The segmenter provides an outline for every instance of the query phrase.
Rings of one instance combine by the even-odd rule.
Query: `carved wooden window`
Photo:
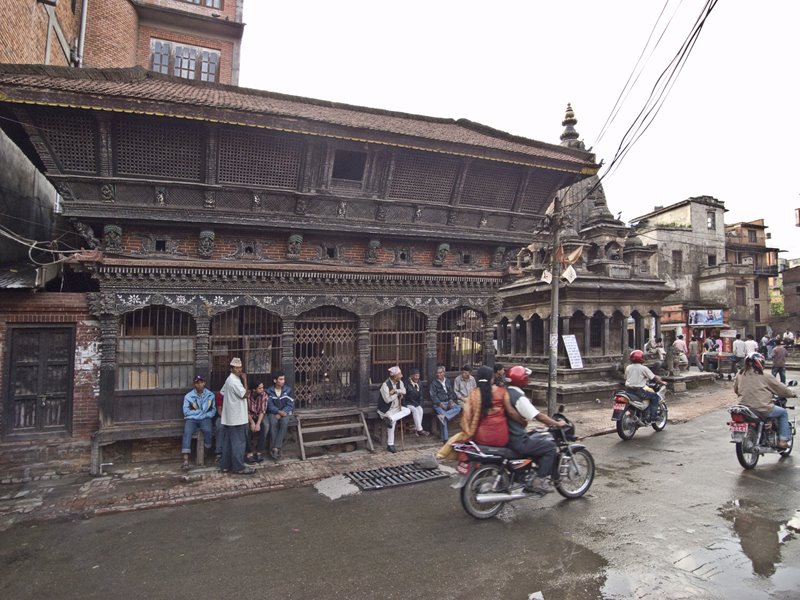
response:
[[[271,373],[281,369],[282,359],[282,320],[277,316],[257,306],[241,306],[216,315],[211,321],[209,343],[210,357],[210,384],[213,389],[219,389],[230,373],[230,360],[236,356],[241,359],[249,384],[264,383],[266,388],[272,385]]]
[[[117,175],[126,175],[144,177],[155,177],[180,180],[200,181],[205,161],[205,137],[199,125],[171,119],[156,120],[130,116],[118,119],[115,123],[115,171]]]
[[[336,307],[328,306],[314,309],[297,317],[295,332],[295,394],[296,406],[303,408],[314,408],[358,405],[358,375],[359,363],[357,343],[357,316]]]
[[[442,203],[449,203],[459,171],[459,162],[453,159],[425,154],[399,154],[395,156],[393,171],[387,197],[398,199],[408,199]]]
[[[279,188],[292,190],[298,187],[302,145],[300,139],[286,135],[274,135],[239,128],[222,130],[219,142],[219,182]]]
[[[483,342],[484,318],[482,314],[470,308],[461,307],[452,310],[440,316],[437,322],[437,364],[446,366],[448,371],[455,371],[460,370],[462,366],[468,364],[474,367],[482,365],[484,346]]]
[[[395,365],[399,366],[406,376],[413,367],[423,370],[425,365],[426,333],[427,318],[424,314],[406,307],[396,307],[377,314],[373,317],[370,338],[371,359],[370,364],[370,383],[380,384],[388,378],[388,369]]]
[[[461,200],[462,204],[467,205],[512,210],[516,193],[520,180],[520,171],[489,164],[476,163],[470,165],[466,178]]]
[[[56,162],[64,172],[93,174],[97,172],[97,143],[96,122],[91,115],[83,111],[55,109],[35,112],[35,120],[40,132],[50,149]]]
[[[334,160],[332,171],[332,178],[336,179],[361,182],[364,177],[367,155],[365,152],[344,150],[336,150]]]
[[[196,330],[195,322],[190,315],[164,306],[155,306],[138,310],[124,315],[121,320],[117,349],[117,390],[172,389],[181,389],[190,387],[194,375]]]

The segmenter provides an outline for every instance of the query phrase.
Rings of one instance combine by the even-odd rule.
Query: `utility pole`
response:
[[[562,209],[560,197],[556,195],[553,206],[551,267],[552,278],[551,283],[551,308],[549,334],[549,367],[547,401],[547,409],[548,415],[552,415],[556,412],[557,398],[556,388],[557,380],[557,361],[559,321],[559,285],[561,265],[556,255],[560,246],[560,232],[562,217]]]

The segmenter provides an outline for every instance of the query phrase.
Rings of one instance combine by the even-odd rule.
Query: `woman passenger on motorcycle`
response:
[[[657,420],[658,409],[660,398],[655,392],[648,392],[643,389],[652,379],[661,385],[665,385],[664,381],[643,364],[644,355],[641,350],[635,350],[630,353],[631,364],[626,367],[625,372],[625,384],[626,392],[642,399],[650,399],[649,412],[649,417],[651,421]]]
[[[788,443],[791,438],[791,432],[788,420],[788,413],[786,409],[773,404],[773,394],[783,398],[796,397],[795,392],[790,388],[782,384],[774,377],[763,373],[764,356],[757,352],[752,352],[746,355],[744,369],[737,374],[734,383],[734,392],[741,397],[741,404],[749,407],[763,418],[775,418],[778,422],[778,447],[782,449],[788,448]]]
[[[472,390],[463,408],[461,426],[463,432],[479,444],[494,446],[506,446],[509,440],[509,434],[506,415],[515,415],[521,419],[511,404],[508,392],[505,388],[493,384],[494,371],[489,367],[483,366],[477,372],[477,387]]]

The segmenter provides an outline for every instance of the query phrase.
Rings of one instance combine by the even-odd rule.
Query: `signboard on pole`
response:
[[[583,364],[582,359],[575,335],[570,334],[568,335],[562,335],[568,358],[572,369],[579,369],[583,368]]]

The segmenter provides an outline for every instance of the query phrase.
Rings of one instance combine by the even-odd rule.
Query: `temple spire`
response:
[[[586,150],[583,141],[579,140],[579,135],[574,126],[578,123],[570,103],[567,104],[565,117],[561,124],[566,128],[560,137],[561,141],[561,145],[582,150]]]

